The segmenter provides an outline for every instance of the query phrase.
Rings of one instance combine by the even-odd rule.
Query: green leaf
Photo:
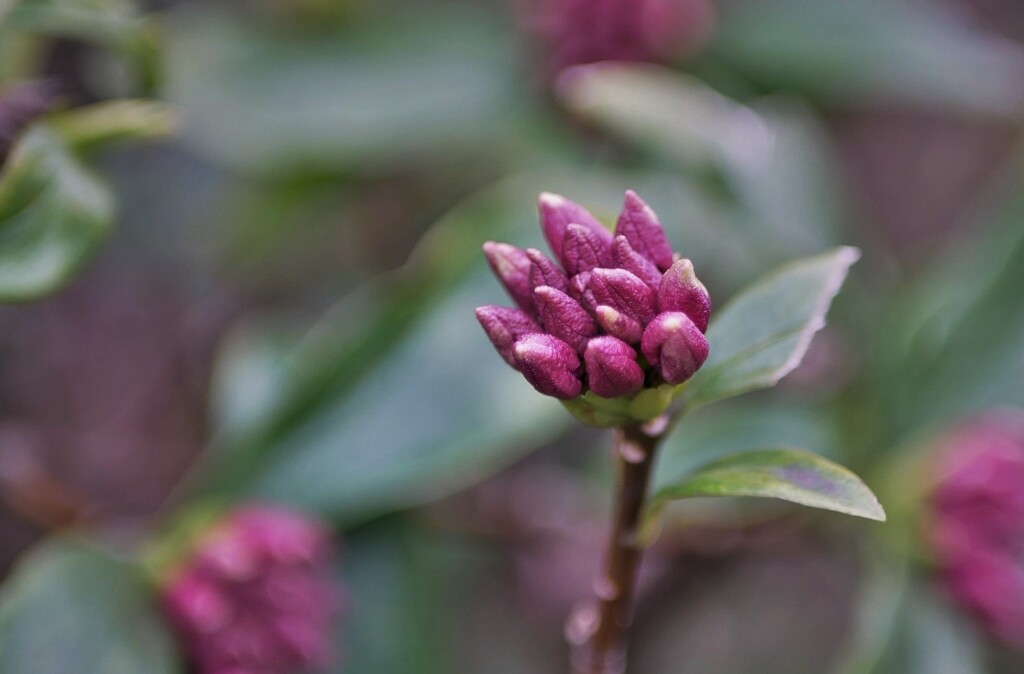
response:
[[[453,11],[435,7],[426,12],[415,10],[387,13],[339,32],[298,36],[195,8],[172,18],[168,44],[167,97],[185,110],[184,141],[214,161],[266,173],[280,174],[300,168],[347,169],[360,164],[383,165],[400,156],[424,152],[452,153],[478,150],[485,140],[490,157],[497,157],[493,138],[507,129],[511,113],[522,104],[512,95],[514,78],[508,36],[502,25],[484,10],[461,7]]]
[[[74,274],[110,230],[114,215],[113,198],[108,188],[85,169],[62,142],[46,126],[36,126],[19,140],[0,174],[0,302],[15,302],[38,298],[56,290]]]
[[[958,14],[943,8],[939,3],[908,0],[761,0],[754,2],[731,3],[717,27],[709,58],[725,65],[755,83],[811,97],[823,102],[858,106],[878,104],[879,100],[897,100],[938,106],[961,111],[1017,116],[1024,100],[1021,75],[1024,70],[1024,57],[1019,47],[973,27]]]
[[[652,510],[656,511],[672,500],[699,497],[747,496],[779,499],[815,508],[824,509],[880,521],[885,521],[885,513],[874,494],[855,474],[843,467],[813,453],[794,449],[777,448],[742,452],[707,464],[682,479],[659,490],[652,501]]]
[[[76,152],[85,152],[110,143],[128,140],[148,140],[164,138],[170,135],[176,127],[178,115],[173,107],[161,102],[141,99],[122,99],[93,104],[54,114],[49,117],[48,122],[52,129]]]
[[[825,325],[825,317],[851,266],[859,257],[859,250],[849,247],[841,247],[821,255],[788,263],[734,297],[715,317],[707,332],[710,349],[709,358],[689,383],[684,393],[688,409],[749,391],[773,386],[801,363],[814,335]]]
[[[714,170],[727,185],[745,238],[757,242],[762,255],[774,252],[780,260],[818,250],[836,243],[834,224],[840,221],[835,171],[824,131],[810,113],[793,104],[776,101],[752,107],[730,100],[696,78],[662,66],[632,63],[604,63],[574,68],[561,81],[558,91],[564,104],[579,115],[698,175]]]
[[[73,37],[94,42],[115,49],[132,51],[140,48],[145,42],[145,21],[136,11],[131,3],[124,0],[14,0],[6,16],[4,27],[16,31]]]
[[[5,585],[0,600],[0,671],[10,674],[176,674],[183,671],[176,652],[176,647],[155,606],[151,588],[136,567],[83,541],[59,538],[36,548],[23,559]]]

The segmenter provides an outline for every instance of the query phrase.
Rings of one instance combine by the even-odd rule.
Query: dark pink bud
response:
[[[613,269],[597,268],[592,271],[588,286],[597,305],[606,305],[632,318],[645,326],[656,314],[656,297],[654,291],[638,277],[624,269]]]
[[[681,312],[668,312],[659,314],[645,329],[641,341],[642,352],[652,366],[656,367],[666,382],[670,384],[679,384],[689,379],[700,367],[708,357],[709,345],[703,334],[688,316]]]
[[[575,300],[561,291],[549,286],[541,286],[535,289],[535,298],[542,324],[546,332],[559,338],[581,353],[586,348],[587,340],[597,334],[597,326],[592,316]]]
[[[606,333],[630,344],[635,344],[640,342],[643,332],[644,326],[634,319],[609,306],[600,305],[595,308],[594,312],[597,322]]]
[[[636,352],[627,344],[613,336],[602,336],[589,340],[584,357],[586,363],[589,389],[601,397],[611,398],[632,395],[640,390],[644,383],[644,372],[636,361]]]
[[[578,375],[580,368],[580,361],[576,352],[567,344],[553,335],[543,334],[531,334],[520,338],[514,345],[513,352],[516,364],[527,380],[541,393],[561,399],[571,399],[579,396],[582,390],[582,383]]]
[[[162,589],[162,604],[196,674],[258,673],[302,671],[329,664],[334,618],[339,609],[332,573],[329,532],[325,525],[302,514],[274,506],[252,505],[234,510],[201,535],[165,579]]]
[[[563,249],[563,241],[569,224],[578,224],[591,231],[602,244],[604,249],[610,249],[611,235],[602,223],[598,220],[583,207],[559,195],[544,192],[539,196],[539,210],[542,229],[549,246],[557,259],[564,262]]]
[[[497,351],[509,365],[516,367],[512,352],[514,343],[524,335],[544,332],[539,323],[527,313],[518,309],[493,305],[476,308],[475,312],[478,320]]]
[[[1024,543],[1024,410],[1011,408],[987,414],[962,425],[942,439],[936,459],[930,462],[934,469],[934,488],[929,500],[928,531],[940,577],[949,595],[995,637],[1018,648],[1024,648]]]
[[[573,223],[568,226],[563,239],[562,252],[562,263],[569,276],[592,270],[597,267],[606,267],[611,266],[611,252],[605,243],[584,226]]]
[[[530,275],[532,263],[526,252],[514,246],[504,243],[488,242],[483,245],[484,253],[493,271],[505,288],[515,303],[521,308],[531,314],[536,314],[533,296],[533,287],[530,281]]]
[[[632,273],[650,286],[653,290],[657,291],[662,279],[662,273],[654,263],[634,250],[625,236],[617,235],[613,243],[613,260],[615,265]]]
[[[632,190],[628,190],[625,195],[625,202],[617,223],[615,233],[626,238],[634,250],[652,262],[662,271],[666,270],[673,264],[673,253],[662,226],[653,210]]]
[[[535,249],[527,249],[526,253],[532,263],[530,275],[530,284],[535,288],[539,286],[549,286],[565,292],[568,286],[568,277],[559,267],[540,251]]]
[[[580,304],[590,311],[593,311],[597,304],[589,285],[591,274],[590,272],[583,272],[570,278],[569,280],[567,292],[572,298],[577,300]]]
[[[706,331],[711,311],[711,299],[705,287],[696,277],[691,260],[681,259],[674,263],[662,278],[658,290],[658,309],[663,312],[679,311],[688,315],[702,333]]]

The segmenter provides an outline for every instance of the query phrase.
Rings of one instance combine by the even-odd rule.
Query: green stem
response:
[[[567,637],[575,650],[573,654],[573,673],[578,674],[621,674],[625,671],[629,629],[632,621],[637,579],[643,551],[640,532],[656,448],[663,435],[663,427],[650,434],[638,424],[615,429],[615,457],[618,479],[611,531],[602,572],[594,583],[596,602],[576,610],[567,627]]]

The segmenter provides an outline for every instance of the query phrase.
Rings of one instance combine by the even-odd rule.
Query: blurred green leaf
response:
[[[749,391],[772,386],[800,364],[815,333],[825,325],[825,317],[851,266],[859,258],[859,251],[849,247],[841,247],[821,255],[788,263],[734,297],[715,317],[707,332],[710,349],[709,359],[688,384],[684,392],[687,408],[692,408]]]
[[[478,149],[484,140],[494,157],[495,136],[503,132],[520,103],[511,93],[514,72],[507,31],[483,10],[466,6],[428,11],[387,11],[385,15],[328,36],[297,36],[257,27],[194,7],[177,14],[169,29],[167,98],[181,105],[185,113],[183,132],[186,142],[203,155],[249,170],[284,174],[297,168],[347,169],[359,165],[378,165],[415,152],[434,151],[443,154]]]
[[[50,126],[70,148],[77,152],[86,152],[106,144],[127,140],[147,140],[168,137],[174,130],[179,117],[173,107],[158,101],[138,99],[106,101],[53,114],[47,119]]]
[[[810,507],[834,511],[884,522],[885,513],[874,494],[857,476],[845,468],[813,453],[794,449],[764,449],[739,453],[710,463],[678,481],[659,490],[652,499],[651,510],[656,513],[669,502],[680,499],[698,497],[748,496],[780,499]]]
[[[51,541],[35,549],[24,558],[6,584],[0,597],[0,671],[11,674],[175,674],[183,671],[173,641],[157,611],[151,588],[134,566],[82,541],[62,539]]]
[[[834,179],[835,171],[824,132],[811,115],[793,104],[773,101],[751,108],[723,96],[695,78],[661,66],[631,63],[605,63],[575,68],[562,77],[558,90],[563,102],[576,113],[699,175],[713,169],[729,188],[729,204],[738,209],[744,236],[757,242],[763,255],[774,252],[781,260],[836,244],[835,225],[840,221],[839,194]]]
[[[83,264],[95,247],[109,232],[114,215],[113,197],[107,187],[90,174],[46,126],[35,126],[19,140],[0,174],[0,303],[34,299],[56,290]]]
[[[760,0],[730,3],[718,24],[708,58],[724,63],[742,75],[762,85],[812,97],[823,102],[851,106],[872,105],[887,99],[975,112],[1017,117],[1024,102],[1024,54],[1018,45],[973,27],[960,13],[939,3],[912,0]]]
[[[73,37],[98,43],[114,49],[131,51],[138,49],[145,40],[145,23],[132,4],[125,0],[13,0],[5,19],[4,27],[16,31]]]

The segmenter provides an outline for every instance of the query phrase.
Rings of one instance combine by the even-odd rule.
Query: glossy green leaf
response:
[[[779,499],[815,508],[829,510],[880,521],[885,521],[885,513],[874,494],[857,476],[845,468],[818,455],[801,450],[780,448],[743,452],[711,462],[683,478],[659,490],[652,501],[652,509],[657,509],[674,500],[698,497],[749,496]]]
[[[942,7],[940,3],[906,0],[763,0],[730,4],[717,27],[709,58],[728,66],[750,80],[760,84],[810,96],[824,102],[852,105],[875,105],[881,100],[900,100],[967,111],[1016,116],[1024,102],[1024,54],[1018,46],[972,26],[962,15]]]
[[[19,140],[0,174],[0,302],[14,302],[38,298],[59,288],[80,267],[110,230],[114,214],[113,198],[108,188],[88,172],[70,152],[64,143],[44,126],[36,126]]]
[[[605,63],[574,68],[562,78],[558,89],[562,102],[579,115],[698,175],[712,168],[728,186],[745,237],[759,244],[761,255],[775,253],[778,260],[809,253],[835,244],[835,224],[839,222],[839,199],[834,177],[835,171],[824,132],[810,113],[793,104],[774,101],[754,106],[744,105],[721,95],[696,78],[662,66],[633,63]]]
[[[134,566],[82,541],[74,540],[54,540],[35,549],[24,558],[6,583],[0,596],[0,671],[9,674],[176,674],[183,671],[173,640],[158,613],[151,587]]]
[[[716,313],[707,333],[710,349],[709,358],[689,383],[684,394],[688,409],[749,391],[772,386],[800,364],[814,335],[825,325],[825,317],[851,266],[860,256],[856,248],[841,247],[821,255],[791,262],[744,290]]]
[[[161,102],[141,99],[122,99],[93,104],[54,114],[47,120],[51,127],[68,146],[79,152],[85,152],[109,143],[130,140],[148,140],[164,138],[170,135],[176,127],[178,116],[173,107]]]
[[[435,151],[444,154],[477,149],[484,139],[493,154],[495,135],[502,133],[519,103],[511,94],[513,77],[507,34],[498,21],[483,10],[469,7],[392,12],[322,37],[296,36],[193,8],[175,16],[168,44],[167,97],[185,109],[184,138],[196,151],[219,162],[261,172],[280,173],[298,167],[346,169],[363,164],[376,165],[418,152]]]

